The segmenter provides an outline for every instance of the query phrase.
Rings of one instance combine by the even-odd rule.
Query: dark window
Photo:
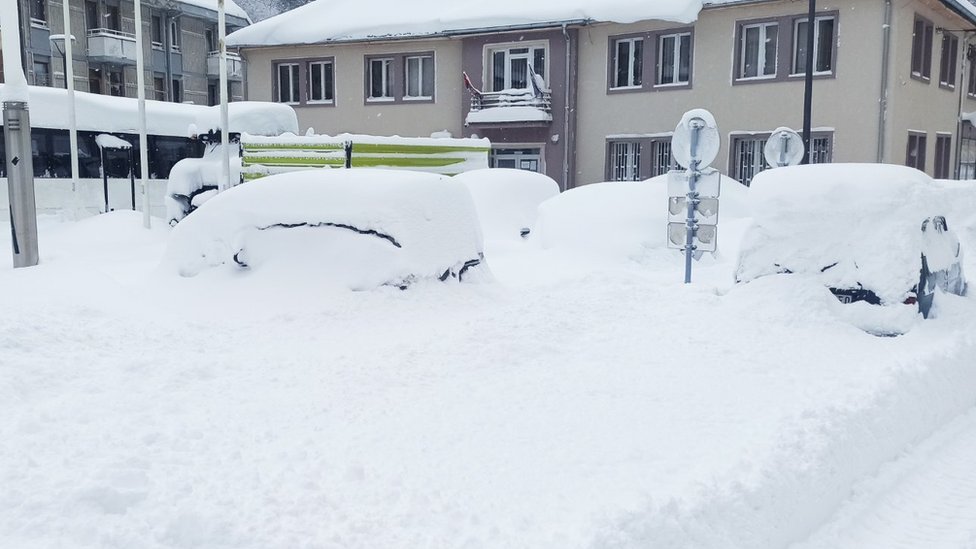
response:
[[[98,7],[96,2],[90,0],[85,2],[85,13],[87,29],[90,30],[100,28],[100,24],[98,14]]]
[[[106,5],[106,9],[105,22],[108,29],[119,31],[121,30],[121,26],[120,9],[118,5]]]
[[[30,17],[32,22],[42,23],[42,24],[47,22],[46,4],[46,0],[30,0]]]
[[[89,92],[92,93],[99,94],[103,93],[102,90],[102,82],[101,71],[98,69],[89,69]]]
[[[332,61],[317,61],[308,63],[308,75],[309,79],[308,102],[318,102],[329,103],[334,100],[334,69]]]
[[[208,85],[208,105],[213,106],[218,105],[220,100],[219,95],[219,85],[211,81]]]
[[[218,47],[216,38],[216,31],[212,28],[206,28],[205,31],[205,40],[208,54],[214,52],[218,50]]]
[[[162,18],[156,14],[151,17],[151,43],[153,47],[159,48],[163,48],[163,27]]]
[[[153,79],[153,87],[154,99],[158,101],[166,101],[165,76],[155,76]]]
[[[767,168],[763,152],[768,137],[750,137],[733,138],[732,153],[733,168],[731,175],[735,179],[746,185],[750,184],[753,176]]]
[[[944,31],[941,46],[940,69],[940,76],[939,80],[940,86],[951,88],[955,88],[956,78],[956,69],[958,50],[958,38]]]
[[[676,165],[672,154],[671,139],[656,139],[651,141],[651,170],[649,176],[654,177],[665,174]]]
[[[435,78],[434,59],[433,55],[423,55],[421,56],[409,56],[405,58],[405,74],[404,97],[411,99],[428,99],[433,98]],[[331,64],[329,73],[331,73]]]
[[[291,103],[296,104],[300,102],[300,98],[299,63],[283,63],[276,66],[277,80],[277,94],[276,101],[284,103]]]
[[[110,95],[114,96],[125,97],[125,91],[124,76],[121,69],[108,71],[109,81],[109,89]]]
[[[179,19],[173,18],[170,20],[169,31],[169,36],[171,48],[172,51],[179,51],[181,44],[181,35],[178,20]]]
[[[491,50],[491,73],[489,77],[492,87],[491,91],[500,91],[510,89],[530,89],[530,80],[533,74],[537,75],[537,83],[545,87],[546,71],[546,47],[540,44],[536,45],[505,47],[496,48]]]
[[[935,165],[934,177],[937,179],[948,179],[950,175],[951,135],[937,135],[936,140]]]
[[[369,59],[368,86],[368,99],[373,100],[385,100],[394,99],[393,84],[393,68],[394,64],[392,58]]]
[[[642,85],[643,52],[643,38],[623,38],[613,41],[612,59],[613,75],[611,87],[617,88],[630,87],[638,87]]]
[[[925,171],[927,139],[926,134],[916,133],[909,133],[906,154],[906,166]]]
[[[970,45],[967,50],[968,66],[969,70],[968,75],[967,93],[970,95],[976,96],[976,47]]]
[[[830,138],[825,136],[811,138],[809,161],[812,164],[830,163],[832,159],[831,142]]]
[[[609,181],[639,181],[641,178],[640,168],[641,164],[641,143],[638,141],[618,141],[609,143]]]
[[[691,52],[691,34],[687,33],[660,35],[658,42],[657,79],[656,83],[660,85],[677,84],[687,84],[690,80]]]
[[[178,78],[174,78],[172,81],[172,101],[178,103],[182,102],[183,98],[182,81]]]
[[[960,138],[960,148],[958,162],[959,168],[958,179],[969,180],[976,179],[976,127],[969,121],[962,122],[962,132]]]
[[[743,25],[740,32],[740,41],[739,50],[740,54],[738,78],[774,78],[777,73],[778,35],[778,23],[758,23]]]
[[[929,79],[931,75],[931,64],[934,30],[933,23],[916,15],[914,22],[914,27],[912,49],[912,58],[911,71],[913,76],[925,79]]]
[[[185,158],[202,156],[202,151],[198,142],[182,137],[156,136],[150,136],[148,141],[149,151],[149,167],[150,177],[154,179],[167,179],[172,168],[178,161]]]
[[[34,85],[39,86],[51,86],[52,82],[50,77],[49,62],[45,61],[34,60],[33,66],[34,80]]]
[[[813,60],[814,73],[830,73],[833,69],[833,59],[835,35],[835,18],[831,16],[815,17]],[[808,30],[809,21],[805,18],[796,20],[794,24],[793,57],[792,74],[802,74],[806,72]]]

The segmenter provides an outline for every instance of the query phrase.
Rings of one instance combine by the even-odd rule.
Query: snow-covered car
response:
[[[445,176],[428,173],[372,169],[332,170],[324,169],[274,175],[220,192],[173,228],[163,267],[188,278],[214,268],[256,272],[313,273],[326,286],[366,289],[387,285],[403,288],[422,279],[459,280],[475,272],[486,272],[483,263],[483,239],[474,205],[466,188]]]
[[[875,305],[913,305],[927,318],[937,288],[944,292],[962,295],[966,288],[962,265],[962,248],[943,215],[948,209],[947,194],[921,171],[901,166],[866,164],[830,164],[787,167],[764,171],[754,178],[751,188],[752,225],[745,234],[736,271],[736,281],[742,283],[773,274],[804,274],[816,277],[843,303],[864,302]]]
[[[465,172],[454,176],[454,180],[463,184],[470,192],[479,216],[485,238],[491,240],[509,240],[527,237],[536,223],[539,205],[545,201],[560,194],[558,184],[551,178],[543,174],[524,170],[500,168],[490,168]]]

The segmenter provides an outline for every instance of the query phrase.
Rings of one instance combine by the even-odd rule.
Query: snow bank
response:
[[[565,21],[601,21],[626,23],[652,19],[689,23],[695,20],[702,6],[702,0],[568,0],[561,2],[526,2],[522,0],[495,0],[489,3],[472,0],[374,0],[365,11],[357,0],[319,0],[254,24],[229,35],[228,44],[235,47],[246,46],[305,44],[335,41],[346,41],[388,37],[393,38],[436,36],[499,27],[539,25]]]
[[[921,224],[926,218],[946,212],[948,194],[940,190],[926,174],[914,169],[900,166],[868,164],[826,164],[778,168],[762,172],[752,181],[750,197],[754,224],[746,234],[736,274],[738,280],[744,281],[779,272],[807,273],[815,275],[828,287],[857,288],[859,283],[875,292],[884,303],[902,303],[910,289],[918,283],[921,266]]]
[[[180,221],[198,206],[198,201],[205,200],[200,195],[202,191],[214,190],[220,187],[219,182],[221,169],[220,164],[223,160],[221,143],[207,148],[202,158],[185,158],[177,162],[172,168],[167,183],[165,201],[167,222],[172,225]],[[239,145],[232,143],[229,155],[229,169],[227,187],[231,187],[240,183],[242,167]]]
[[[540,207],[536,236],[544,248],[566,248],[616,259],[638,259],[648,251],[667,248],[668,202],[667,176],[663,175],[641,182],[607,182],[587,185],[569,190],[543,203]],[[720,253],[732,253],[736,246],[735,238],[723,239],[723,230],[748,217],[747,197],[749,189],[731,178],[722,176],[719,202],[718,243]]]
[[[406,286],[416,279],[458,277],[482,257],[482,239],[474,206],[466,189],[446,177],[419,173],[365,169],[361,170],[317,170],[276,175],[230,189],[209,200],[174,228],[163,264],[166,271],[192,277],[212,267],[241,265],[259,271],[267,266],[284,273],[315,273],[325,283],[359,290],[384,285]]]
[[[523,229],[532,229],[537,221],[539,204],[559,194],[558,184],[546,175],[522,170],[494,168],[471,171],[454,176],[454,180],[464,184],[472,196],[485,238],[493,240],[519,240]]]
[[[77,129],[85,131],[135,133],[139,132],[138,99],[108,96],[75,91]],[[206,106],[146,100],[146,121],[148,133],[157,135],[185,137],[219,127],[219,106]],[[297,116],[292,108],[286,104],[267,102],[231,102],[229,106],[229,132],[271,135],[298,131]],[[30,119],[32,127],[47,128],[65,128],[68,117],[68,90],[47,87],[29,86]],[[5,85],[0,83],[0,94]]]

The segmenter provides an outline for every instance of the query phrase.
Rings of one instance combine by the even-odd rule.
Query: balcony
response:
[[[529,87],[524,89],[511,89],[494,92],[482,92],[474,87],[465,73],[464,82],[471,95],[471,106],[465,120],[465,125],[495,125],[546,126],[552,122],[551,92],[543,87],[536,78],[529,79]]]
[[[100,28],[88,31],[88,53],[89,61],[100,63],[107,63],[119,65],[135,65],[137,60],[136,51],[136,41],[134,35],[111,29]]]
[[[227,52],[227,79],[233,81],[239,81],[243,80],[243,63],[241,57],[237,54]],[[219,78],[219,52],[215,51],[209,53],[207,59],[207,67],[208,77],[215,79]]]

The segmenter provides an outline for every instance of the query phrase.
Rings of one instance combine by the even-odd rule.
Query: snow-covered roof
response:
[[[654,19],[688,23],[695,20],[702,6],[702,0],[564,0],[557,2],[527,2],[523,0],[410,0],[373,0],[365,10],[360,0],[317,0],[306,5],[254,24],[231,34],[227,39],[230,46],[266,46],[399,38],[418,38],[514,27],[528,27],[567,22],[600,21],[625,23]]]
[[[228,15],[241,18],[247,20],[250,24],[251,20],[245,11],[232,0],[225,0],[225,13]],[[217,12],[217,0],[179,0],[182,4],[190,5],[207,9]]]
[[[100,95],[75,91],[76,121],[78,129],[84,131],[135,133],[139,130],[138,99]],[[149,134],[186,137],[194,133],[203,133],[219,127],[219,107],[146,100],[146,117]],[[282,103],[260,102],[231,102],[229,106],[229,131],[237,133],[248,133],[264,135],[276,135],[287,132],[298,133],[297,116],[291,107]],[[68,91],[63,89],[33,86],[28,86],[28,104],[31,126],[42,128],[66,128],[68,117]],[[4,96],[8,84],[0,84],[0,96]]]

